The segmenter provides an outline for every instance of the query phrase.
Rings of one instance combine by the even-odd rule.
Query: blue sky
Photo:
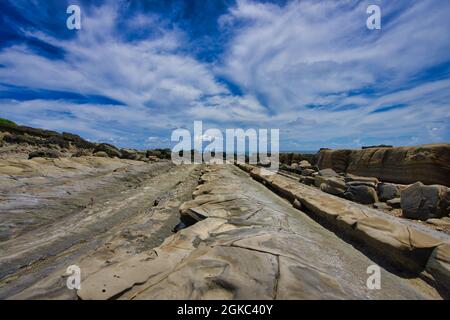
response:
[[[171,146],[170,135],[175,128],[192,128],[194,120],[202,120],[204,128],[280,128],[281,150],[314,150],[321,147],[352,148],[374,144],[412,145],[450,141],[450,2],[437,0],[397,1],[367,0],[322,1],[318,0],[288,1],[211,0],[183,1],[66,1],[0,0],[0,115],[24,125],[77,133],[91,140],[138,148]],[[366,8],[377,3],[382,9],[382,30],[366,29]],[[68,30],[66,9],[69,4],[78,4],[82,11],[81,30]]]

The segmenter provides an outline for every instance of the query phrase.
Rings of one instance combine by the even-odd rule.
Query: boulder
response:
[[[389,183],[381,183],[377,185],[378,198],[379,196],[380,201],[386,201],[391,200],[400,196],[400,192],[397,186],[393,184]]]
[[[372,204],[376,202],[378,202],[378,197],[376,192],[374,188],[363,185],[359,185],[357,186],[349,186],[345,192],[344,194],[345,198],[346,198],[352,201],[363,204]]]
[[[414,219],[425,220],[432,218],[438,218],[448,216],[450,211],[450,193],[448,187],[437,185],[425,185],[420,182],[411,185],[401,192],[401,208],[405,217]]]
[[[106,143],[101,143],[96,146],[94,150],[95,153],[100,152],[104,152],[110,157],[116,157],[121,158],[122,156],[121,152],[114,146]]]

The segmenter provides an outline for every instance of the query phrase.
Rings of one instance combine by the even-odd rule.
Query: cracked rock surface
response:
[[[181,220],[197,222],[167,238],[161,245],[101,267],[84,277],[77,294],[80,299],[440,299],[439,293],[421,279],[412,277],[401,277],[381,267],[381,290],[371,290],[367,288],[367,268],[375,263],[361,252],[310,218],[261,184],[251,179],[247,173],[232,165],[206,167],[194,195],[194,200],[186,201],[180,208]],[[91,261],[85,259],[84,264],[91,265]]]

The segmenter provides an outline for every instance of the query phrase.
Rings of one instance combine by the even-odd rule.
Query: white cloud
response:
[[[176,127],[191,127],[194,120],[203,120],[206,128],[216,124],[221,128],[246,127],[281,128],[282,148],[316,148],[324,146],[357,146],[373,140],[389,144],[436,142],[449,139],[449,121],[450,80],[430,81],[416,78],[423,70],[449,61],[450,43],[448,36],[450,21],[446,16],[450,3],[420,0],[406,5],[404,1],[382,1],[382,31],[368,31],[365,26],[367,1],[290,1],[284,8],[274,4],[240,0],[217,23],[232,35],[220,59],[212,63],[203,63],[186,53],[189,42],[188,34],[175,28],[167,28],[156,15],[139,13],[123,22],[123,30],[116,30],[120,11],[116,5],[105,5],[83,13],[83,25],[76,37],[66,40],[57,39],[42,31],[23,29],[23,34],[63,50],[63,59],[51,59],[22,44],[0,50],[0,76],[2,83],[34,89],[72,92],[87,96],[98,95],[122,102],[123,106],[90,103],[84,104],[61,100],[0,101],[2,115],[33,125],[59,130],[80,132],[94,139],[115,139],[121,143],[142,140],[142,144],[163,144],[169,141],[161,136]],[[243,95],[235,95],[217,79],[224,77],[238,87]],[[143,29],[156,31],[147,37],[127,38]],[[405,108],[394,108],[386,112],[374,113],[376,109],[403,104]],[[375,88],[372,95],[365,88]],[[0,85],[0,92],[9,89]],[[395,19],[388,18],[396,11]]]

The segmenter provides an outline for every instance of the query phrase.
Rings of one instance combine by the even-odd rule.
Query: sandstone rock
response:
[[[401,205],[404,217],[415,219],[424,220],[432,218],[438,218],[448,216],[450,212],[450,193],[449,188],[443,186],[435,185],[426,186],[419,182],[418,182],[401,191]]]
[[[120,151],[114,146],[109,144],[103,143],[101,143],[96,146],[94,150],[95,153],[99,152],[104,152],[110,157],[116,157],[121,158],[122,155]]]
[[[381,201],[386,201],[391,200],[400,196],[400,192],[397,186],[393,184],[387,183],[379,183],[377,187],[378,196]]]
[[[426,184],[435,184],[444,185],[450,187],[450,165],[450,143],[442,143],[415,147],[375,148],[360,150],[324,150],[318,153],[318,164],[321,169],[326,168],[331,168],[339,172],[343,171],[357,175],[376,177],[383,181],[404,184],[409,184],[420,181]]]
[[[349,200],[363,204],[372,204],[376,202],[378,202],[378,197],[376,192],[374,188],[363,185],[358,185],[360,186],[351,186],[345,191],[344,196]]]
[[[317,159],[317,164],[320,169],[330,168],[338,172],[347,172],[347,168],[350,160],[349,156],[352,151],[350,150],[331,150],[321,149],[317,156],[318,160]]]
[[[393,208],[401,208],[401,199],[399,198],[395,198],[390,200],[389,201],[388,199],[387,204]]]

